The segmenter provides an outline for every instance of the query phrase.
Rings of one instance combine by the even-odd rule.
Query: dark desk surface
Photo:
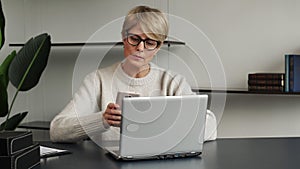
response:
[[[41,165],[34,168],[49,169],[95,169],[141,169],[139,168],[146,169],[160,168],[167,169],[188,169],[192,168],[203,169],[295,169],[300,167],[300,138],[252,138],[250,139],[220,139],[216,141],[208,142],[204,144],[204,151],[201,157],[177,159],[159,160],[129,161],[117,161],[107,154],[104,151],[91,141],[86,141],[82,143],[74,144],[54,144],[47,142],[41,142],[40,144],[69,150],[73,152],[72,154],[56,157],[49,158],[41,161]]]
[[[32,121],[30,122],[22,123],[17,127],[20,128],[30,129],[45,130],[49,130],[50,128],[50,121]]]

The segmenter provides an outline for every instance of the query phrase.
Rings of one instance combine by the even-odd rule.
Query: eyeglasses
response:
[[[148,39],[143,39],[138,35],[130,33],[127,32],[127,36],[126,38],[128,43],[133,46],[138,46],[142,41],[144,44],[144,48],[148,50],[153,50],[159,47],[161,43],[162,42],[151,39],[147,38]]]

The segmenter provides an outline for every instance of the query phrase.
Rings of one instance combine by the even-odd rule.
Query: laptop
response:
[[[184,157],[198,156],[202,153],[206,115],[208,96],[206,95],[188,95],[184,96],[166,96],[144,97],[127,97],[123,98],[122,107],[122,120],[120,130],[120,140],[111,144],[107,144],[104,148],[117,159],[128,160],[153,159],[160,159]]]

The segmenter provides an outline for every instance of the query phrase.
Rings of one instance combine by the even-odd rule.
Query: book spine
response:
[[[294,90],[294,56],[290,56],[289,61],[289,91],[293,92]]]
[[[293,72],[294,72],[293,76],[294,75],[293,79],[294,87],[293,85],[294,89],[294,92],[300,92],[300,55],[296,55],[298,56],[295,56],[294,61]]]
[[[286,78],[285,87],[285,91],[290,92],[300,92],[300,55],[290,54],[286,55],[285,56],[285,66]]]
[[[285,74],[283,73],[251,73],[249,74],[248,75],[248,80],[264,79],[262,80],[271,79],[269,80],[273,79],[275,80],[276,78],[276,80],[280,79],[281,80],[285,78]]]
[[[285,92],[289,92],[289,61],[290,55],[285,55]]]
[[[266,85],[273,86],[284,86],[284,80],[282,79],[276,79],[272,80],[271,78],[271,80],[267,79],[250,79],[252,80],[248,80],[248,85],[252,85],[256,86],[254,85],[260,86],[258,85],[262,86]]]
[[[284,86],[248,86],[248,90],[251,91],[276,91],[283,92],[284,90]]]

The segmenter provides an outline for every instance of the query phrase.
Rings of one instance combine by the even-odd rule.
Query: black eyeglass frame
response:
[[[138,46],[142,41],[144,44],[144,48],[150,51],[157,49],[161,44],[163,42],[155,40],[149,38],[143,39],[138,35],[137,34],[133,34],[128,32],[126,32],[126,39],[129,44],[133,46]],[[144,43],[148,40],[155,41],[157,43],[156,47],[152,49],[149,49],[146,47],[146,43]],[[138,37],[139,41],[137,44],[133,44],[129,42],[128,37],[130,36],[134,36]]]

